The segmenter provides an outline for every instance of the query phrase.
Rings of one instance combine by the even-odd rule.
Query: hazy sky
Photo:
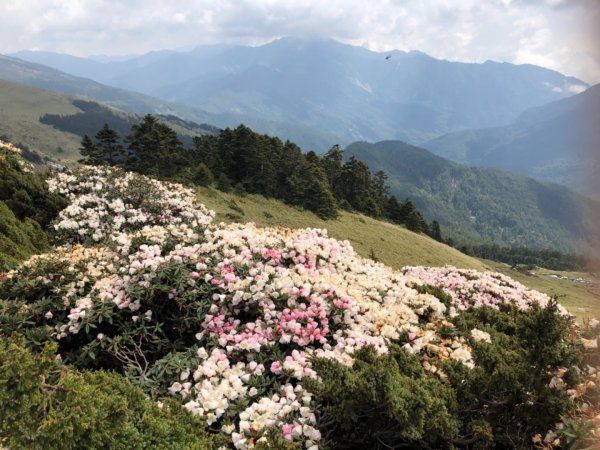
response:
[[[118,55],[140,53],[161,49],[190,48],[197,45],[223,42],[255,45],[264,43],[281,36],[328,37],[382,51],[394,49],[423,51],[435,57],[458,61],[481,62],[488,59],[518,63],[531,63],[558,70],[565,74],[579,77],[590,83],[600,82],[600,52],[594,35],[600,27],[600,0],[388,0],[359,2],[354,0],[33,0],[0,0],[0,53],[10,53],[23,49],[38,49],[86,56],[95,54]]]

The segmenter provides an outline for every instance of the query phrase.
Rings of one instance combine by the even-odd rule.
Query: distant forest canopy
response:
[[[137,122],[136,116],[122,112],[92,101],[74,99],[71,104],[82,111],[71,115],[45,114],[39,118],[40,122],[79,136],[93,136],[98,130],[98,123],[106,123],[120,135],[125,136],[130,132],[132,126]],[[216,127],[208,124],[200,124],[182,119],[170,114],[158,116],[160,120],[194,133],[205,134],[218,134],[220,130]],[[192,136],[185,134],[178,133],[179,138],[185,145],[192,146]]]
[[[504,247],[496,245],[483,244],[475,246],[460,248],[464,253],[481,258],[502,262],[513,265],[519,265],[525,268],[529,268],[534,266],[538,266],[554,270],[568,271],[591,270],[598,270],[600,267],[600,259],[574,254],[567,254],[548,249],[535,249],[523,247]]]
[[[387,175],[381,170],[373,175],[365,163],[353,157],[344,163],[342,150],[336,145],[321,157],[314,152],[303,153],[298,146],[289,140],[284,142],[278,138],[259,134],[242,124],[234,129],[227,128],[214,135],[194,136],[191,148],[186,148],[174,130],[154,116],[146,115],[140,122],[132,125],[130,134],[124,138],[106,123],[92,138],[85,134],[81,144],[82,163],[98,165],[105,164],[115,165],[151,176],[204,185],[215,185],[219,190],[259,194],[306,208],[325,220],[337,217],[339,209],[351,210],[404,225],[412,231],[425,233],[442,242],[440,226],[435,220],[428,224],[409,199],[401,201],[389,194],[389,188],[386,183]]]

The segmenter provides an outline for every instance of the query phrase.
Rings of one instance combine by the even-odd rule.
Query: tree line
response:
[[[352,156],[344,161],[343,152],[337,144],[321,157],[312,151],[305,153],[293,142],[257,133],[242,124],[235,129],[226,128],[213,135],[195,136],[191,148],[185,148],[176,132],[153,115],[145,115],[140,122],[132,126],[131,133],[124,138],[106,123],[92,138],[85,134],[81,143],[82,163],[95,165],[110,164],[159,178],[190,182],[200,185],[215,185],[219,190],[259,194],[306,208],[324,219],[332,219],[338,216],[340,209],[355,211],[373,217],[404,225],[412,231],[425,233],[441,242],[442,236],[439,224],[436,220],[429,224],[409,199],[401,201],[389,193],[386,174],[382,171],[372,174],[366,163]]]
[[[563,271],[576,271],[597,270],[600,266],[600,259],[577,254],[568,254],[549,249],[539,249],[523,247],[505,247],[494,244],[482,244],[459,249],[467,254],[486,259],[502,262],[516,266],[520,266],[524,268],[543,267],[547,269]]]

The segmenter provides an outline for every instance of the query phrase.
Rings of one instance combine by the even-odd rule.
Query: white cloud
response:
[[[578,94],[586,90],[586,87],[581,85],[579,85],[573,84],[575,85],[570,85],[567,87],[567,91],[574,94]]]
[[[0,2],[0,53],[9,53],[25,48],[37,48],[80,55],[101,54],[109,55],[139,53],[160,49],[185,47],[222,42],[257,45],[282,36],[331,37],[357,45],[368,45],[371,49],[386,51],[393,49],[420,50],[439,58],[477,62],[489,59],[521,63],[539,64],[594,82],[600,81],[600,59],[593,35],[600,18],[600,8],[598,0],[459,0],[386,0],[359,3],[352,0],[188,0],[184,2],[168,0],[14,0]]]

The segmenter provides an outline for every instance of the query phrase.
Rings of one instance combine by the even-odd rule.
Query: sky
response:
[[[600,40],[600,0],[371,0],[362,2],[348,0],[0,0],[0,53],[9,54],[23,49],[52,51],[80,56],[139,54],[162,49],[190,49],[198,45],[221,43],[260,45],[279,37],[332,38],[378,51],[401,50],[419,50],[437,58],[468,62],[498,61],[535,64],[577,77],[591,84],[600,82]]]

